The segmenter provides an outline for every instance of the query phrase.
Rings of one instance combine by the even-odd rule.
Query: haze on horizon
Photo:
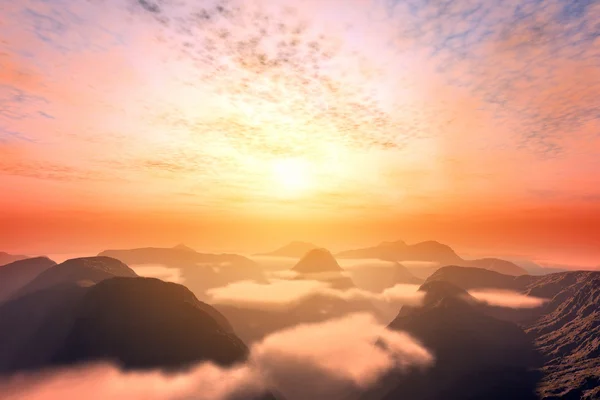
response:
[[[340,250],[391,240],[439,240],[462,254],[510,255],[580,266],[600,265],[600,63],[600,3],[571,1],[400,1],[328,0],[282,1],[94,0],[0,0],[0,250],[31,254],[88,251],[108,248],[185,243],[198,248],[256,252],[272,249],[291,240],[305,240]]]

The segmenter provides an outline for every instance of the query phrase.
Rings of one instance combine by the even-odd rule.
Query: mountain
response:
[[[402,241],[397,241],[393,242],[383,242],[377,246],[362,249],[343,251],[335,256],[340,258],[371,259],[378,259],[392,261],[421,261],[434,262],[442,265],[453,265],[468,266],[486,269],[509,275],[519,276],[527,274],[526,270],[512,262],[495,258],[485,258],[473,260],[465,260],[456,254],[452,248],[444,244],[434,241],[427,241],[409,245]],[[412,272],[416,274],[424,272],[421,270]],[[434,271],[436,267],[427,269]]]
[[[179,269],[184,284],[200,299],[206,299],[206,290],[217,287],[224,286],[235,281],[249,280],[261,283],[268,283],[263,271],[257,263],[243,256],[232,254],[215,254],[199,253],[184,245],[179,245],[172,248],[144,248],[125,250],[108,250],[99,254],[113,257],[133,266],[143,264],[157,264],[169,268]]]
[[[125,369],[144,369],[149,368],[178,369],[202,361],[211,361],[223,365],[229,365],[244,360],[249,350],[233,332],[227,320],[215,309],[197,300],[193,294],[183,286],[150,278],[112,278],[92,286],[83,298],[76,312],[73,325],[63,345],[54,355],[52,363],[69,364],[94,360],[104,360],[116,362]]]
[[[0,267],[0,302],[6,300],[40,274],[56,264],[55,262],[45,257],[38,257],[34,258],[28,258],[13,262]]]
[[[311,243],[298,241],[294,241],[278,249],[271,252],[266,253],[262,253],[256,254],[262,256],[275,256],[282,257],[299,258],[303,256],[308,252],[319,247]]]
[[[422,284],[423,280],[413,275],[406,267],[396,261],[392,267],[371,265],[359,268],[350,269],[351,277],[356,286],[362,289],[374,292],[381,292],[386,289],[394,286],[398,284]]]
[[[199,361],[208,360],[224,365],[228,365],[245,359],[248,349],[234,333],[227,319],[213,307],[201,302],[185,287],[151,278],[127,277],[113,277],[89,286],[74,281],[61,283],[12,299],[0,306],[0,324],[11,328],[0,331],[0,374],[11,374],[18,371],[92,361],[112,361],[127,369],[159,368],[169,370],[184,368]]]
[[[451,265],[440,268],[426,279],[426,283],[437,281],[443,281],[451,283],[456,286],[466,290],[483,288],[490,289],[518,290],[524,288],[524,282],[513,276],[503,274],[493,271],[476,267],[466,267]]]
[[[539,387],[540,398],[548,400],[561,399],[596,399],[600,397],[600,272],[578,271],[576,272],[559,273],[538,277],[527,285],[526,293],[552,299],[544,307],[544,314],[538,319],[526,325],[526,331],[534,340],[535,346],[545,359],[542,369],[543,377]]]
[[[195,252],[195,250],[188,246],[182,243],[181,243],[177,245],[172,248],[178,250],[183,250],[191,252]]]
[[[436,357],[435,365],[424,371],[413,371],[403,376],[389,376],[384,382],[383,399],[409,398],[414,400],[425,399],[535,399],[535,387],[538,376],[528,371],[535,365],[536,359],[532,343],[523,330],[513,323],[496,319],[482,312],[466,291],[448,282],[432,281],[421,286],[420,290],[426,293],[423,307],[404,307],[388,328],[406,332],[422,342]],[[372,393],[363,398],[375,398]]]
[[[517,276],[523,275],[527,275],[528,271],[512,262],[496,258],[484,258],[478,259],[465,261],[461,264],[465,266],[470,266],[484,269],[497,272],[508,275]]]
[[[88,257],[71,259],[47,269],[18,291],[15,296],[30,293],[57,285],[66,283],[90,285],[115,276],[128,277],[137,277],[136,273],[126,265],[120,261],[113,258],[100,256],[98,257]]]
[[[311,250],[304,255],[291,270],[299,274],[295,279],[310,280],[317,280],[327,282],[332,288],[343,289],[347,289],[355,287],[353,281],[347,276],[334,257],[328,250],[321,248]]]
[[[244,256],[233,254],[213,254],[199,253],[190,248],[180,245],[173,248],[143,248],[119,250],[107,250],[100,253],[99,256],[105,256],[115,258],[129,265],[142,264],[161,264],[165,266],[178,268],[191,265],[204,264],[222,265],[229,264],[253,266],[257,264]]]
[[[427,241],[409,245],[402,241],[396,241],[394,242],[383,242],[377,246],[373,247],[340,252],[336,256],[340,258],[373,258],[385,260],[398,261],[433,261],[445,264],[457,263],[463,260],[448,246],[435,241]]]
[[[543,358],[543,364],[540,370],[543,374],[538,390],[540,398],[549,400],[562,398],[591,399],[600,396],[600,345],[597,338],[600,337],[600,271],[578,271],[557,273],[540,276],[525,276],[513,277],[475,268],[448,266],[440,269],[428,279],[426,283],[445,281],[466,289],[481,288],[507,289],[533,296],[550,299],[550,301],[539,308],[528,312],[524,310],[486,311],[502,318],[516,320],[532,340],[536,349]],[[524,314],[527,318],[521,318]]]
[[[0,252],[0,266],[1,266],[17,261],[19,261],[30,257],[23,255],[14,255],[4,252]]]
[[[312,274],[313,273],[341,272],[343,271],[332,254],[328,250],[321,248],[308,251],[298,262],[292,269],[294,271],[300,273]]]

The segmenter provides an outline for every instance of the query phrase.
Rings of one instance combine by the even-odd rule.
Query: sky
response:
[[[117,247],[186,243],[198,248],[238,251],[264,251],[290,240],[308,240],[336,249],[375,244],[383,240],[436,240],[449,244],[461,254],[504,254],[563,264],[595,266],[600,264],[600,75],[600,2],[592,0],[454,0],[205,0],[0,0],[0,250],[29,253],[75,252]]]

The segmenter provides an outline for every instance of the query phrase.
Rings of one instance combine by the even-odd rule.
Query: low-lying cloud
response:
[[[178,268],[167,267],[167,266],[160,264],[135,264],[130,267],[140,276],[160,279],[167,282],[172,282],[182,284],[184,283],[184,279],[182,275],[181,270]]]
[[[0,390],[8,400],[56,400],[84,398],[88,400],[120,399],[133,400],[238,400],[241,394],[246,399],[268,391],[281,394],[288,400],[334,400],[342,397],[349,392],[367,388],[375,384],[385,374],[393,370],[401,371],[409,367],[425,368],[434,362],[434,357],[418,342],[405,333],[389,330],[367,314],[354,314],[320,323],[301,325],[272,334],[251,348],[249,359],[246,363],[229,368],[222,368],[205,362],[189,372],[173,375],[166,375],[160,372],[147,372],[125,373],[107,364],[53,372],[47,374],[22,376],[0,385]],[[377,340],[382,341],[386,346],[374,346]]]
[[[387,289],[380,293],[375,293],[360,289],[354,288],[344,290],[331,288],[328,283],[315,280],[272,280],[270,284],[262,284],[250,281],[243,281],[232,283],[222,287],[210,289],[206,292],[213,304],[222,304],[255,308],[281,310],[299,303],[313,296],[324,296],[349,301],[369,301],[380,303],[399,305],[421,305],[425,293],[418,291],[419,285],[399,284]]]
[[[470,290],[468,293],[477,300],[491,306],[519,309],[524,308],[536,308],[541,306],[549,300],[547,299],[525,295],[514,291],[491,289],[479,289],[475,290]]]
[[[337,261],[341,267],[345,269],[350,271],[354,270],[380,268],[387,268],[392,269],[396,267],[397,263],[393,261],[388,261],[376,259],[341,259]]]

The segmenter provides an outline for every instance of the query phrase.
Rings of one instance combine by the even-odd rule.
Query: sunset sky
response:
[[[461,254],[509,255],[579,266],[600,266],[600,2],[592,0],[453,0],[78,0],[0,0],[0,251],[35,253],[98,251],[108,247],[189,244],[199,249],[249,252],[272,249],[290,240],[308,240],[335,249],[375,244],[383,240],[436,240],[449,244]]]

